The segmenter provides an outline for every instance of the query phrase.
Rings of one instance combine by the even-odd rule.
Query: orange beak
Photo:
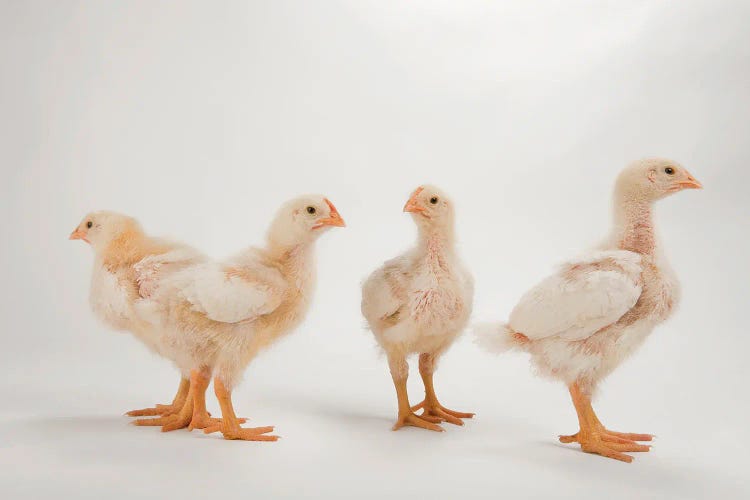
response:
[[[330,226],[345,227],[346,225],[343,219],[333,204],[326,198],[324,200],[330,209],[330,213],[329,217],[323,218],[318,220],[317,224],[312,229],[318,229],[325,226]]]
[[[77,228],[70,234],[69,239],[70,240],[77,240],[79,239],[84,241],[88,243],[90,243],[85,232]]]
[[[677,182],[677,186],[681,189],[702,189],[703,187],[701,183],[697,180],[690,174],[688,172],[688,176],[687,180]]]
[[[404,212],[420,213],[425,211],[425,208],[420,205],[419,204],[417,199],[419,194],[423,191],[424,187],[418,187],[414,192],[405,205],[403,209]]]

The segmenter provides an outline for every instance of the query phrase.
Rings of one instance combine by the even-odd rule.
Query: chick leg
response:
[[[580,429],[578,433],[568,436],[559,436],[559,440],[564,443],[578,442],[584,452],[597,454],[610,458],[630,463],[634,457],[621,452],[646,452],[650,450],[650,446],[637,443],[636,441],[650,441],[653,436],[646,434],[635,434],[621,433],[607,430],[601,423],[592,408],[590,396],[582,391],[577,383],[573,383],[569,388],[570,393],[578,416]]]
[[[148,416],[166,416],[175,414],[179,412],[183,405],[188,393],[190,382],[188,378],[181,378],[180,384],[171,404],[166,405],[156,404],[155,407],[129,411],[125,414],[133,417]]]
[[[211,425],[215,425],[220,423],[222,419],[216,418],[212,418],[206,408],[205,394],[210,381],[210,371],[206,369],[202,370],[195,370],[191,372],[191,384],[194,388],[193,397],[193,404],[192,417],[188,428],[191,432],[194,429],[203,429]],[[246,418],[237,419],[239,423],[246,423]]]
[[[439,402],[435,393],[433,379],[437,359],[435,355],[430,353],[424,353],[420,355],[419,364],[420,373],[425,387],[425,399],[420,403],[411,408],[412,412],[422,408],[423,412],[419,417],[433,417],[457,425],[464,425],[463,418],[471,418],[476,414],[455,411],[443,407]]]
[[[188,426],[192,418],[194,398],[194,385],[189,382],[189,388],[184,402],[178,413],[167,416],[147,419],[138,419],[131,422],[134,426],[161,426],[163,432],[184,428]]]
[[[441,426],[437,425],[441,420],[428,416],[423,417],[415,414],[410,407],[407,390],[408,368],[408,364],[404,356],[389,354],[389,365],[396,391],[398,404],[398,418],[392,430],[397,430],[405,426],[414,426],[429,430],[440,432],[444,430]]]
[[[214,389],[221,408],[222,418],[220,422],[212,424],[204,428],[204,433],[208,434],[216,432],[221,432],[225,439],[236,440],[261,441],[275,441],[279,439],[279,436],[273,435],[267,435],[267,433],[273,431],[274,427],[272,426],[252,428],[244,428],[240,427],[241,420],[236,417],[231,399],[231,392],[224,384],[219,377],[214,377]]]

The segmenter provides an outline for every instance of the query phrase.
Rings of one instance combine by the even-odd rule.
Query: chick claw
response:
[[[476,414],[472,413],[460,412],[448,409],[436,402],[431,404],[426,404],[426,401],[423,401],[411,408],[412,412],[423,408],[423,413],[419,417],[425,420],[432,421],[435,419],[439,422],[445,421],[455,425],[464,425],[464,422],[460,419],[466,419],[471,418]]]
[[[654,436],[647,434],[621,433],[603,429],[595,433],[586,436],[580,432],[573,435],[563,435],[559,436],[560,442],[567,443],[578,442],[584,452],[596,454],[629,463],[633,461],[633,457],[621,452],[647,452],[651,450],[651,445],[642,445],[635,441],[651,441]]]
[[[233,440],[258,441],[277,441],[280,437],[276,435],[265,435],[274,430],[273,426],[250,428],[242,428],[238,425],[234,426],[225,425],[222,421],[221,422],[208,426],[203,429],[205,434],[209,434],[219,432],[223,434],[224,439]],[[240,423],[243,419],[238,419],[237,422]]]
[[[403,415],[399,415],[397,422],[396,422],[391,430],[395,431],[405,426],[412,426],[434,431],[437,432],[444,432],[444,430],[438,423],[443,420],[435,417],[415,415],[417,414],[410,412]]]

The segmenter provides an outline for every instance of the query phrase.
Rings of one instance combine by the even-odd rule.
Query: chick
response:
[[[679,285],[657,243],[652,216],[652,206],[657,200],[686,189],[699,189],[701,185],[690,173],[674,161],[663,159],[647,159],[630,164],[618,177],[614,191],[614,224],[611,234],[599,248],[580,258],[567,262],[559,270],[526,293],[512,311],[507,324],[477,327],[478,341],[491,351],[501,352],[513,348],[529,352],[539,373],[567,383],[578,417],[580,428],[577,434],[559,437],[562,443],[578,442],[584,451],[627,462],[634,458],[622,452],[646,452],[651,448],[636,441],[651,441],[653,435],[610,431],[602,425],[591,406],[592,394],[599,383],[639,347],[656,326],[666,320],[673,312],[679,299]]]
[[[159,331],[138,317],[134,308],[135,303],[149,292],[141,287],[138,278],[138,267],[148,266],[152,272],[167,273],[202,260],[202,256],[191,248],[147,236],[137,221],[131,217],[108,211],[98,211],[87,214],[70,235],[69,240],[82,240],[91,245],[95,258],[90,290],[90,304],[97,317],[112,328],[129,331],[152,351],[164,355],[160,344]],[[178,390],[171,404],[130,411],[126,415],[139,416],[168,415],[179,411],[183,405],[189,389],[189,379],[182,376]]]
[[[390,260],[373,272],[363,284],[361,310],[377,341],[386,353],[398,400],[398,417],[393,431],[408,425],[441,432],[443,427],[436,425],[443,421],[463,426],[462,418],[471,418],[475,414],[454,411],[443,407],[435,394],[433,377],[439,357],[448,349],[463,330],[471,313],[473,296],[473,281],[456,254],[454,228],[454,203],[440,190],[432,186],[422,186],[415,190],[403,209],[410,213],[418,228],[418,239],[415,247],[400,256]],[[425,400],[411,408],[407,392],[408,365],[406,356],[419,352],[419,368],[425,390]],[[424,411],[420,416],[412,413],[420,408]]]
[[[206,433],[221,432],[226,439],[273,441],[279,437],[266,434],[274,427],[242,428],[244,420],[236,417],[230,395],[245,368],[258,353],[300,324],[309,307],[315,282],[314,243],[328,228],[346,225],[332,203],[320,195],[307,195],[285,203],[277,213],[268,231],[266,245],[262,248],[250,248],[225,261],[201,263],[170,275],[159,281],[156,292],[142,301],[139,307],[160,318],[151,322],[160,324],[165,336],[165,344],[180,368],[191,374],[190,395],[179,414],[164,418],[165,430],[187,426],[191,429],[202,428]],[[205,392],[212,375],[223,419],[210,419],[205,408]]]

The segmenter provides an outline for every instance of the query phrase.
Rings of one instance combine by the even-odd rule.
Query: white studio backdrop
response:
[[[455,2],[427,1],[148,2],[5,1],[0,4],[0,161],[3,171],[2,195],[3,343],[0,352],[0,493],[5,498],[245,495],[260,498],[601,498],[748,498],[748,333],[750,137],[750,4],[742,1]],[[474,321],[505,318],[522,293],[561,261],[598,242],[608,231],[611,187],[618,172],[629,161],[653,154],[677,159],[706,186],[702,191],[681,193],[658,204],[656,215],[663,246],[684,287],[681,308],[603,386],[595,407],[613,429],[658,434],[654,450],[627,466],[559,445],[555,436],[576,431],[575,414],[563,386],[534,377],[524,355],[489,356],[464,336],[444,358],[435,381],[446,406],[479,414],[465,426],[436,435],[414,429],[391,433],[396,406],[388,369],[359,313],[359,282],[377,265],[413,244],[416,229],[401,209],[410,192],[421,183],[438,184],[455,198],[460,251],[476,280]],[[252,363],[235,396],[237,411],[256,425],[276,424],[280,443],[232,443],[184,431],[169,434],[128,426],[124,411],[168,400],[177,386],[176,372],[126,334],[114,333],[97,322],[87,306],[92,251],[66,237],[87,211],[106,208],[132,214],[152,233],[185,241],[219,258],[261,241],[270,217],[282,201],[305,192],[323,193],[335,203],[349,227],[331,231],[319,241],[319,283],[312,309],[304,326]],[[409,388],[415,403],[422,394],[415,363]],[[209,410],[219,411],[209,391]]]

